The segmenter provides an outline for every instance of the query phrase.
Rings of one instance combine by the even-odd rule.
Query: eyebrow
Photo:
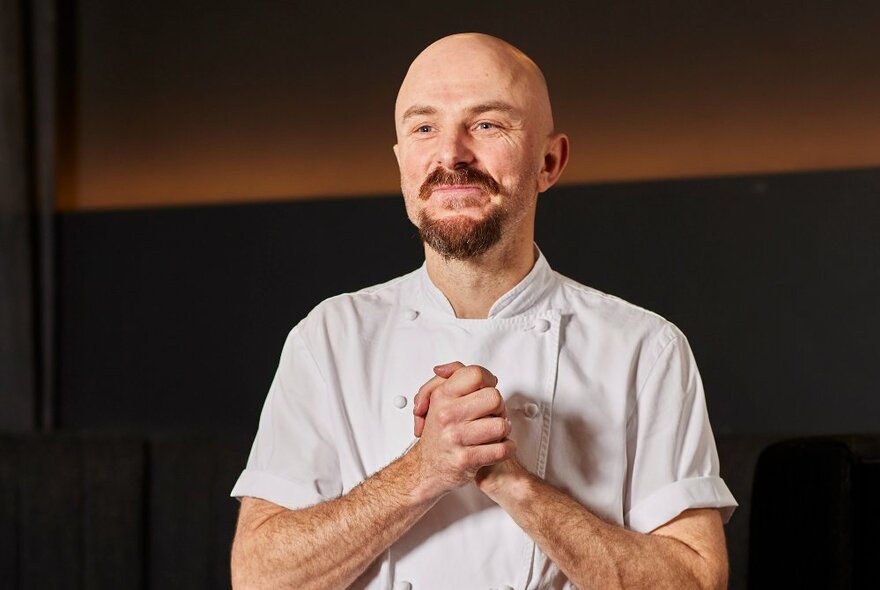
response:
[[[412,117],[427,115],[431,115],[436,114],[437,110],[433,107],[420,105],[415,105],[408,108],[404,113],[402,118],[403,122]]]
[[[508,103],[501,101],[489,101],[491,102],[482,103],[473,106],[467,109],[469,114],[473,115],[482,114],[487,112],[496,111],[507,113],[511,113],[515,112],[515,108]],[[436,108],[425,105],[415,105],[408,108],[404,113],[402,117],[403,122],[413,117],[428,115],[434,115],[438,112]]]
[[[489,101],[491,102],[482,103],[474,106],[467,110],[472,114],[480,114],[493,111],[497,111],[507,113],[513,113],[515,110],[513,106],[508,103],[501,101]]]

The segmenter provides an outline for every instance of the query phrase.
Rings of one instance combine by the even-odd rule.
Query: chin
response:
[[[500,241],[504,216],[502,211],[498,210],[479,218],[458,214],[439,219],[430,217],[424,210],[420,213],[418,227],[421,238],[426,244],[446,259],[466,260],[480,256]]]

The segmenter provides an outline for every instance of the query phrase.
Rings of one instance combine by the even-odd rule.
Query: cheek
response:
[[[421,207],[421,202],[418,198],[418,194],[425,175],[419,169],[411,159],[401,158],[399,166],[400,170],[400,180],[404,203],[408,218],[415,224],[417,221]]]
[[[399,168],[402,186],[420,185],[426,173],[422,171],[423,167],[417,156],[407,153],[400,158],[399,163]]]

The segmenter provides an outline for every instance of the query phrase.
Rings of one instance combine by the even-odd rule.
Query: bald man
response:
[[[401,86],[395,107],[396,153],[407,214],[424,239],[425,263],[420,269],[384,284],[324,301],[289,333],[249,460],[231,495],[242,499],[232,558],[232,575],[235,588],[517,588],[725,588],[727,561],[722,523],[736,504],[721,478],[700,379],[685,337],[664,318],[555,274],[533,242],[537,196],[556,183],[568,160],[568,137],[555,132],[546,84],[538,67],[520,51],[493,36],[463,33],[436,41],[414,60]]]

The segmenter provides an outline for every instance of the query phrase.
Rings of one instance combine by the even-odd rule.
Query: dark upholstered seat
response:
[[[870,436],[818,437],[784,441],[768,447],[760,456],[755,473],[751,508],[749,588],[801,588],[880,589],[880,499],[880,436]]]
[[[144,443],[142,438],[122,436],[25,435],[0,437],[0,570],[5,588],[37,589],[98,588],[139,589],[144,587],[145,545]]]
[[[108,589],[229,588],[228,558],[238,504],[227,496],[246,458],[251,436],[155,436],[87,434],[56,434],[48,435],[0,435],[0,569],[3,589]]]

